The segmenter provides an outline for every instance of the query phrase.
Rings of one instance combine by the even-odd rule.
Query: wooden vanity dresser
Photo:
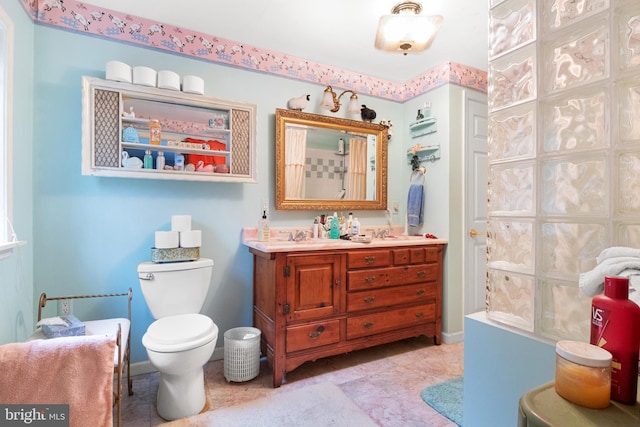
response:
[[[433,336],[435,344],[440,344],[442,295],[442,262],[446,240],[419,239],[365,244],[342,241],[320,241],[316,243],[294,242],[245,242],[253,256],[254,262],[253,280],[254,294],[253,323],[262,333],[261,349],[273,370],[273,387],[280,387],[286,374],[305,362],[420,335]]]

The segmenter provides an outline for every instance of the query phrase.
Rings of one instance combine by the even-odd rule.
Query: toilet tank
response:
[[[154,318],[157,319],[168,316],[182,314],[199,313],[205,301],[209,288],[212,274],[213,260],[204,258],[192,261],[165,263],[144,262],[138,265],[138,275],[143,296]]]

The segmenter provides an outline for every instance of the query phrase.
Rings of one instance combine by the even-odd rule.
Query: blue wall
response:
[[[554,380],[555,370],[555,345],[525,335],[520,331],[516,331],[487,320],[485,312],[465,316],[464,325],[465,333],[464,356],[464,408],[463,421],[465,427],[512,427],[517,425],[519,398],[530,390]]]
[[[20,4],[14,0],[0,0],[0,4],[14,24],[14,38],[15,48],[13,62],[13,100],[9,107],[13,109],[13,163],[12,178],[15,189],[13,196],[13,225],[19,240],[29,243],[14,249],[8,256],[0,261],[0,343],[22,341],[30,335],[33,329],[33,313],[35,306],[33,295],[33,260],[34,236],[32,228],[34,219],[33,208],[33,168],[32,164],[34,116],[33,107],[33,72],[34,26]]]
[[[169,229],[172,214],[191,214],[194,228],[203,230],[202,256],[215,259],[212,286],[203,310],[224,330],[252,323],[252,258],[241,242],[241,228],[257,225],[262,200],[269,199],[271,223],[273,227],[310,225],[313,217],[321,212],[274,210],[274,109],[285,108],[288,98],[308,93],[312,96],[307,112],[326,114],[317,107],[325,87],[295,80],[193,59],[40,24],[34,25],[16,0],[0,0],[16,17],[17,40],[20,65],[16,67],[16,130],[15,183],[17,196],[16,221],[19,238],[28,241],[18,255],[0,262],[3,281],[9,284],[0,288],[4,322],[0,323],[0,343],[20,341],[32,332],[38,294],[56,295],[122,292],[131,287],[134,293],[132,342],[132,361],[147,360],[141,338],[152,319],[140,291],[136,270],[138,263],[149,260],[155,230]],[[81,176],[82,123],[81,80],[82,75],[104,78],[104,66],[110,60],[203,76],[206,96],[257,104],[257,158],[258,182],[254,184],[208,183]],[[404,225],[409,171],[406,150],[417,142],[411,138],[407,124],[415,118],[416,108],[427,100],[432,102],[432,114],[437,117],[439,130],[433,141],[443,144],[443,160],[431,165],[425,198],[425,225],[410,232],[429,232],[448,239],[449,224],[458,222],[460,213],[441,208],[443,196],[432,188],[449,188],[451,163],[461,160],[449,158],[447,144],[461,144],[456,131],[449,128],[450,116],[460,114],[449,100],[457,91],[455,86],[446,85],[404,104],[358,94],[361,102],[378,111],[378,119],[393,121],[393,137],[389,144],[388,169],[388,201],[398,201],[400,212],[392,217],[395,225]],[[455,296],[461,292],[461,282],[448,283],[445,271],[444,335],[461,336],[462,307]],[[126,315],[125,307],[91,301],[76,301],[74,311],[81,319]],[[386,224],[385,211],[357,211],[362,226]],[[47,315],[55,314],[55,304],[49,304]],[[334,116],[346,117],[342,110]],[[20,334],[15,330],[20,319]]]
[[[238,326],[251,324],[252,278],[252,258],[241,242],[241,228],[257,225],[262,199],[269,198],[272,226],[310,225],[314,212],[280,212],[273,209],[274,189],[274,113],[276,108],[285,108],[288,98],[305,93],[313,94],[310,105],[317,105],[324,87],[200,61],[40,25],[35,25],[34,94],[35,98],[33,167],[34,175],[34,264],[35,296],[44,291],[51,295],[117,292],[134,288],[132,358],[134,362],[148,359],[140,340],[152,318],[141,294],[136,272],[137,263],[149,260],[155,230],[169,229],[171,214],[191,214],[194,229],[203,230],[201,256],[215,259],[211,290],[202,312],[212,318],[222,331]],[[86,75],[104,78],[104,66],[108,60],[120,60],[133,66],[143,65],[158,69],[170,69],[181,75],[194,74],[204,77],[206,96],[254,103],[258,105],[257,148],[258,184],[181,182],[81,176],[81,76]],[[378,117],[389,119],[401,126],[402,105],[361,95],[362,102],[377,109]],[[389,158],[390,193],[406,194],[405,183],[392,178],[407,169],[402,162],[402,149]],[[80,317],[118,314],[112,306],[97,312],[98,308],[80,301],[75,304],[74,311]],[[357,213],[363,223],[384,224],[384,211]]]

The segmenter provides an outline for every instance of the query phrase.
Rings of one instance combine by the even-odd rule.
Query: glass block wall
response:
[[[591,298],[579,292],[579,274],[592,270],[601,251],[610,246],[640,247],[640,0],[490,0],[489,45],[489,171],[487,263],[487,310],[489,318],[550,339],[578,339],[588,342]]]

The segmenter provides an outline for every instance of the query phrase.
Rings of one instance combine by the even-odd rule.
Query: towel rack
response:
[[[415,177],[420,177],[422,182],[419,183],[424,185],[426,173],[426,167],[422,166],[419,167],[414,169],[413,169],[410,176],[410,183],[412,184],[416,184],[415,179],[417,178]]]

